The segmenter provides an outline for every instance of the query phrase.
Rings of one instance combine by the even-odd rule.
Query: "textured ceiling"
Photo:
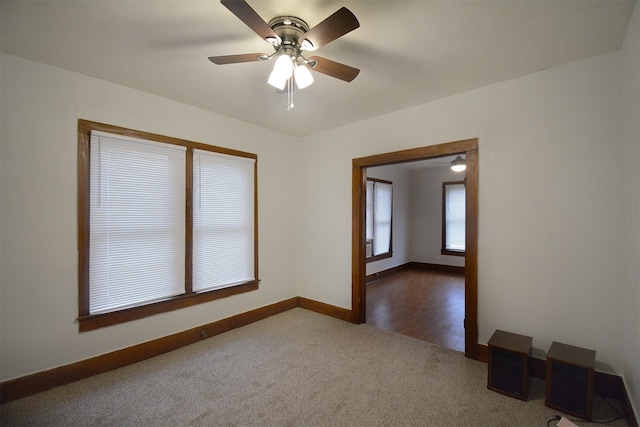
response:
[[[287,111],[287,95],[277,92],[266,83],[273,62],[256,62],[219,66],[208,61],[208,56],[259,52],[272,53],[273,49],[216,0],[92,0],[70,1],[1,0],[0,5],[0,39],[3,52],[45,63],[158,95],[291,135],[307,135],[406,108],[559,65],[619,50],[635,2],[630,0],[515,0],[511,1],[309,0],[247,0],[265,22],[278,15],[299,16],[312,27],[344,5],[359,19],[360,28],[317,50],[314,54],[358,68],[361,73],[351,84],[314,72],[315,83],[307,89],[295,91],[295,109]]]

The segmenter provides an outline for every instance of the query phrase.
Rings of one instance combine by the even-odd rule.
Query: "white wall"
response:
[[[442,182],[464,181],[464,173],[452,172],[449,166],[438,168],[431,168],[412,171],[411,176],[411,261],[434,264],[456,266],[464,266],[464,257],[445,255],[441,255],[442,243]]]
[[[625,225],[626,282],[627,288],[624,293],[625,332],[624,339],[624,366],[625,380],[636,415],[640,415],[640,265],[640,185],[640,6],[636,3],[621,52],[622,62],[621,72],[624,155]]]
[[[479,138],[479,247],[478,285],[479,295],[479,342],[486,343],[496,328],[532,336],[536,356],[543,354],[554,340],[597,350],[598,370],[621,374],[626,360],[620,345],[623,341],[625,272],[619,246],[624,239],[624,195],[620,185],[623,181],[619,74],[620,56],[616,53],[551,69],[456,96],[304,138],[301,144],[301,186],[307,190],[301,196],[300,236],[314,236],[319,243],[300,255],[300,295],[342,307],[351,308],[351,159],[376,154],[470,138]],[[329,169],[331,180],[321,180]]]
[[[106,82],[3,54],[1,60],[1,209],[1,380],[6,380],[95,356],[188,329],[296,296],[296,198],[295,169],[296,153],[292,138],[179,103]],[[259,268],[261,281],[259,290],[143,319],[80,334],[75,320],[78,313],[76,190],[77,186],[77,118],[91,120],[256,153],[258,157],[259,219]]]
[[[367,177],[376,178],[393,182],[392,207],[392,257],[372,262],[366,263],[366,275],[386,270],[394,267],[399,266],[411,261],[409,254],[410,234],[410,212],[409,203],[410,197],[409,193],[410,189],[409,172],[395,166],[384,166],[372,167],[367,169]]]

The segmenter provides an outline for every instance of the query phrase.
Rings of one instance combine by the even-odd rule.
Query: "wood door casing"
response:
[[[466,240],[465,257],[465,356],[474,359],[479,359],[477,308],[478,292],[477,288],[478,228],[478,140],[474,138],[429,146],[357,158],[352,160],[352,323],[364,323],[366,318],[365,255],[365,235],[364,230],[365,220],[366,169],[370,167],[409,162],[457,154],[466,154],[466,227],[465,236]]]

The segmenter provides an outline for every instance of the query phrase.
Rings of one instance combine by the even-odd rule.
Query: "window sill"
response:
[[[465,251],[463,250],[458,250],[442,249],[441,252],[442,255],[457,256],[465,256]]]
[[[258,289],[259,280],[255,280],[250,282],[225,288],[213,290],[206,292],[180,295],[169,299],[145,305],[125,309],[101,314],[82,316],[78,317],[79,329],[80,333],[139,319],[154,315],[187,307]]]
[[[386,253],[380,254],[366,258],[366,263],[377,261],[382,259],[391,258],[392,256],[392,252],[388,252]]]

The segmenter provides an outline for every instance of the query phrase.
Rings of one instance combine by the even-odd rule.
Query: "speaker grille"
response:
[[[551,385],[550,402],[555,405],[576,413],[583,414],[587,414],[587,398],[588,370],[584,368],[572,366],[552,361],[551,374]]]
[[[523,387],[522,380],[523,380],[522,369],[522,357],[511,352],[503,351],[497,348],[492,348],[492,359],[491,386],[500,390],[516,395],[521,395]]]

